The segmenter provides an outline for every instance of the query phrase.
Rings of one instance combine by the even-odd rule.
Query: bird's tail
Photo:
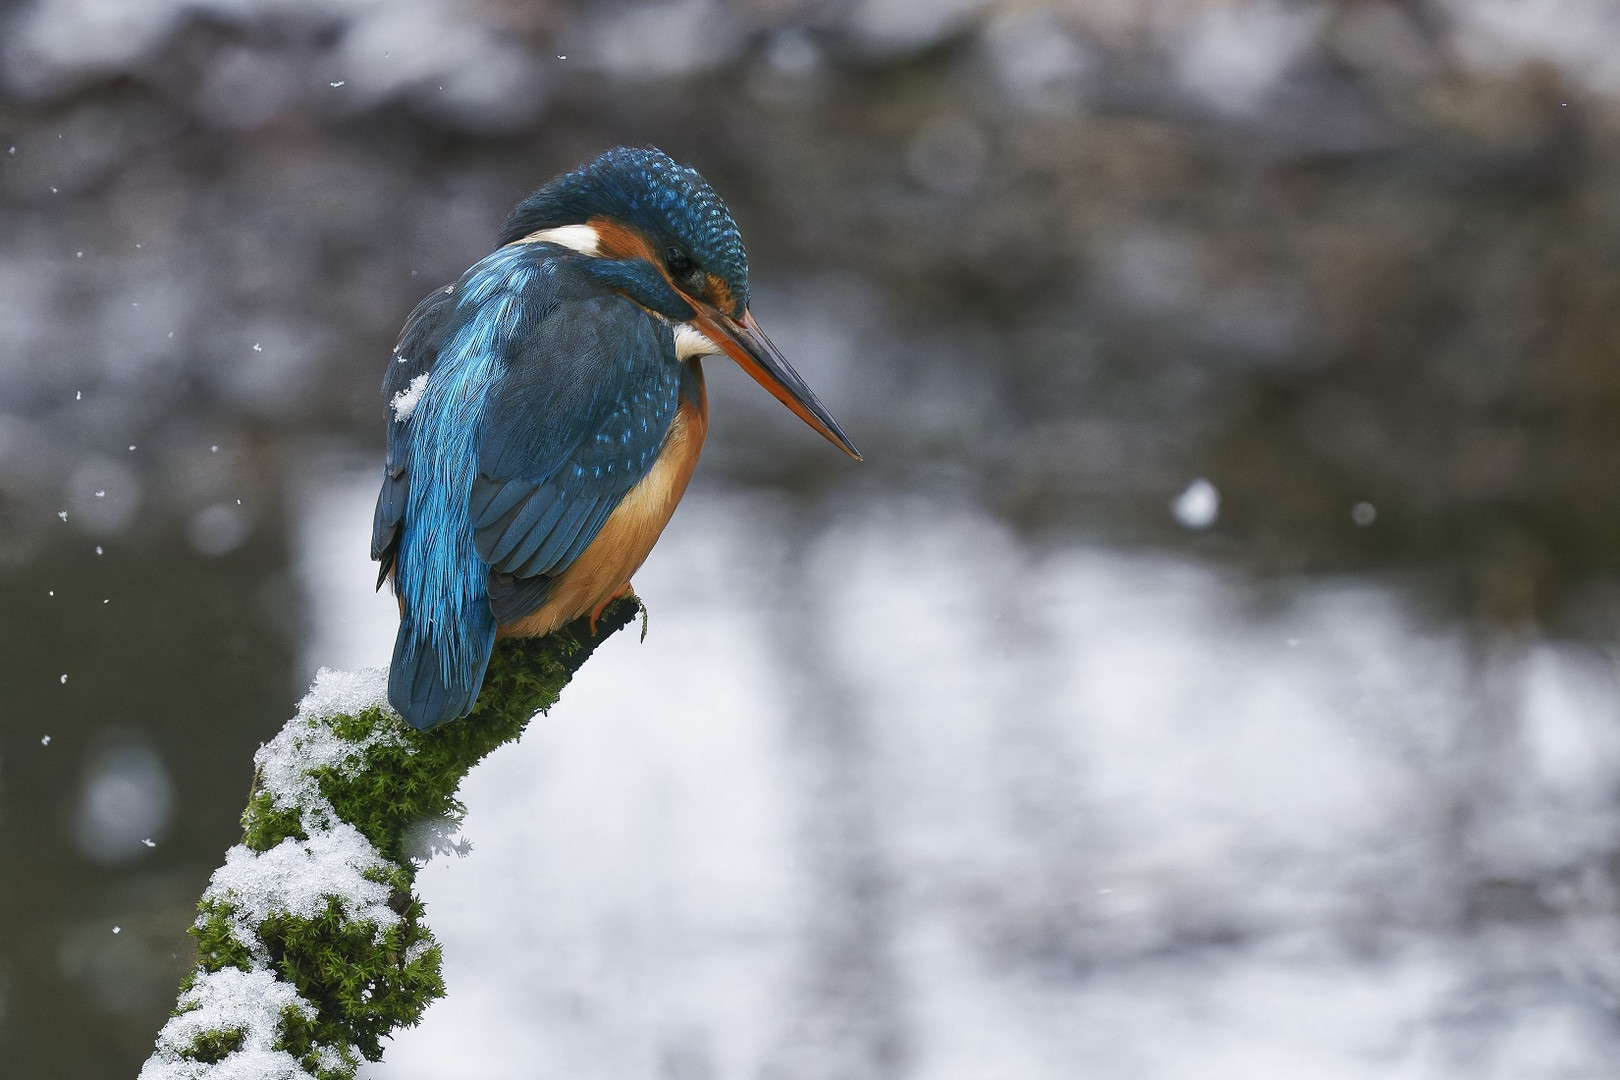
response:
[[[388,694],[390,703],[413,726],[422,731],[466,715],[472,709],[480,691],[496,634],[496,623],[486,604],[475,604],[471,618],[452,632],[465,636],[455,644],[431,641],[429,633],[408,614],[400,620],[389,673]]]

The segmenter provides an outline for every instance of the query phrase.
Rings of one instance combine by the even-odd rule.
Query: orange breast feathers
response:
[[[587,550],[553,579],[545,605],[519,621],[499,627],[498,636],[541,636],[594,611],[629,585],[631,576],[642,565],[671,518],[696,467],[706,433],[707,417],[706,394],[698,362],[688,361],[698,381],[697,401],[682,398],[656,461],[646,476],[623,497]]]

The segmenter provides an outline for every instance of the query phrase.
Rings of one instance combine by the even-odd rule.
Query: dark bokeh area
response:
[[[1460,636],[1488,726],[1538,641],[1609,657],[1620,625],[1620,223],[1620,16],[1597,0],[1384,0],[993,3],[988,0],[686,0],[665,4],[443,0],[36,1],[0,13],[0,916],[0,1073],[115,1078],[138,1070],[187,965],[190,907],[234,833],[254,748],[283,722],[308,673],[298,659],[317,609],[292,563],[303,489],[324,468],[381,454],[380,367],[413,303],[487,252],[505,211],[542,180],[611,145],[653,143],[699,168],[730,203],[749,244],[757,315],[867,454],[852,468],[734,373],[716,373],[702,490],[770,496],[802,528],[854,506],[970,504],[1035,553],[1091,545],[1213,566],[1239,582],[1227,618],[1261,618],[1300,582],[1370,582],[1394,591],[1417,624]],[[1444,934],[1614,916],[1620,849],[1613,790],[1601,835],[1560,866],[1515,876],[1462,863],[1435,895],[1431,915]],[[1060,980],[1109,961],[1046,910],[1014,937]],[[921,1075],[916,1052],[879,1045],[850,1076]],[[1573,974],[1603,1030],[1615,1020],[1613,972]],[[1516,743],[1495,729],[1468,753],[1513,756]],[[1462,835],[1479,793],[1449,798]],[[770,1075],[823,1075],[806,1063]]]

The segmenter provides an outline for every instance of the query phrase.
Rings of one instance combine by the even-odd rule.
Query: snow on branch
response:
[[[542,639],[506,639],[497,643],[479,700],[470,716],[423,733],[409,728],[386,703],[386,670],[351,673],[322,669],[291,722],[255,755],[256,770],[240,843],[229,850],[204,893],[192,932],[198,943],[198,965],[183,984],[176,1011],[160,1033],[139,1080],[352,1080],[363,1060],[380,1060],[382,1038],[398,1027],[415,1025],[430,1002],[444,994],[439,951],[412,890],[416,872],[431,854],[445,851],[466,811],[455,795],[468,770],[492,750],[520,735],[530,718],[554,704],[568,680],[601,641],[630,622],[642,608],[632,596],[610,605],[592,633],[585,619]]]

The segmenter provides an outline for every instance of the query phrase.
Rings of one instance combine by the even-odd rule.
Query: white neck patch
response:
[[[600,236],[593,226],[585,224],[573,224],[535,231],[521,239],[517,243],[527,243],[550,242],[568,248],[582,254],[594,256],[600,254]]]
[[[683,361],[697,357],[720,354],[723,350],[717,343],[692,324],[683,322],[672,324],[676,356],[678,360]]]

